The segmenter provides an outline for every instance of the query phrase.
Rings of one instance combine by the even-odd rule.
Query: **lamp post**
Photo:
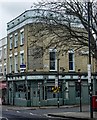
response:
[[[91,33],[90,29],[91,17],[92,8],[92,4],[89,0],[88,5],[88,40],[89,54],[89,58],[88,71],[88,79],[89,87],[90,101],[90,117],[93,118],[93,114],[92,103],[92,86],[91,73]]]
[[[59,89],[59,59],[57,59],[57,74],[58,86],[57,86]],[[58,96],[57,103],[59,109],[59,90],[57,91],[58,95],[57,93]]]
[[[79,87],[79,91],[80,103],[80,112],[82,112],[82,107],[81,94],[81,80],[80,69],[78,69],[78,79]]]
[[[39,109],[40,107],[40,96],[41,98],[40,94],[40,90],[41,82],[38,83],[38,88],[39,100]]]

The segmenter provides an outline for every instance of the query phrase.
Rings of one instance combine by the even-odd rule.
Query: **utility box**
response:
[[[92,98],[92,107],[93,111],[97,111],[97,95],[93,95]]]

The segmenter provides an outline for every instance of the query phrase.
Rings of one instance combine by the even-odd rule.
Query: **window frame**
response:
[[[9,40],[10,42],[10,49],[12,49],[12,42],[13,36],[11,35],[9,39],[11,40]]]
[[[57,61],[58,63],[57,58],[57,50],[55,49],[49,49],[49,70],[52,71],[57,71]],[[55,69],[51,69],[51,65],[50,67],[52,61],[51,61],[50,57],[51,58],[50,54],[51,56],[51,53],[55,52],[53,53],[55,53],[55,57],[54,61],[55,67],[54,65]]]
[[[24,51],[22,52],[20,52],[20,65],[24,64]]]
[[[24,29],[23,29],[21,30],[20,31],[20,45],[24,45]]]
[[[73,50],[69,50],[68,53],[68,60],[69,68],[68,66],[69,70],[70,71],[75,71],[75,64],[74,55],[74,51]],[[72,57],[72,58],[70,58],[69,54],[70,55],[71,53]],[[72,67],[71,65],[72,62]],[[69,59],[73,59],[71,60]],[[71,68],[73,69],[70,69]]]
[[[18,71],[18,55],[16,55],[18,54],[14,55],[14,61],[15,69],[15,73],[19,72]]]
[[[0,59],[2,59],[2,47],[0,50]]]
[[[18,47],[18,33],[15,33],[14,40],[14,47]]]
[[[9,64],[10,68],[9,66],[10,71],[9,69],[10,73],[12,72],[12,66],[13,68],[12,63],[13,59],[12,61],[12,56],[10,56],[10,58],[9,62],[10,60]]]

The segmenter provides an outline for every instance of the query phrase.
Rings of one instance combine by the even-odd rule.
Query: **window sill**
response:
[[[54,72],[58,70],[49,70],[50,72]]]
[[[69,72],[75,72],[75,70],[69,70]]]
[[[14,47],[15,49],[19,47],[17,46]]]
[[[24,44],[20,44],[21,48]]]

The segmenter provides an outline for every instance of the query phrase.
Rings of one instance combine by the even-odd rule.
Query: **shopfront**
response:
[[[8,94],[7,99],[7,103],[12,105],[21,106],[43,106],[58,105],[58,100],[59,98],[59,103],[60,105],[71,104],[79,104],[80,99],[79,96],[79,90],[77,85],[78,79],[78,74],[76,73],[64,73],[64,75],[63,77],[63,73],[61,73],[59,74],[58,85],[59,88],[54,90],[52,89],[54,88],[56,83],[55,84],[56,75],[57,77],[57,72],[52,73],[48,72],[44,72],[38,73],[39,72],[35,72],[33,73],[24,73],[8,75],[7,76],[8,89],[7,90]],[[88,104],[89,102],[88,82],[87,78],[88,77],[83,74],[82,73],[81,80],[81,95],[82,103],[84,104]],[[96,79],[95,80],[96,82]]]
[[[6,99],[7,89],[7,85],[5,81],[3,83],[1,80],[0,85],[0,97],[2,104],[5,104],[6,103]]]

